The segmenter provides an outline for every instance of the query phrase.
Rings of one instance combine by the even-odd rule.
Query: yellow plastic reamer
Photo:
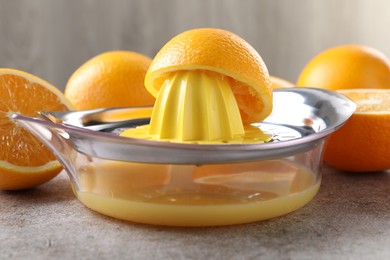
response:
[[[265,134],[258,128],[250,125],[244,126],[241,118],[239,109],[235,97],[228,80],[222,75],[218,75],[205,71],[195,70],[183,71],[172,72],[164,81],[156,100],[151,117],[150,125],[143,126],[126,130],[121,134],[122,136],[173,142],[208,143],[256,143],[269,141],[273,136]]]

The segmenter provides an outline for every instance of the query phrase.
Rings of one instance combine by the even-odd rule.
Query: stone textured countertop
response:
[[[324,167],[322,185],[318,194],[313,201],[301,209],[285,216],[263,222],[223,227],[201,228],[174,228],[136,224],[113,219],[92,211],[81,204],[73,194],[67,177],[64,172],[50,182],[32,190],[13,192],[0,191],[0,259],[317,259],[390,259],[390,172],[357,174],[338,172],[328,167]]]

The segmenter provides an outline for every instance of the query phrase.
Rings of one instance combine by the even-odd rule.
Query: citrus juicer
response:
[[[223,142],[217,143],[203,142],[169,142],[164,140],[144,139],[120,136],[127,131],[135,131],[150,123],[151,108],[140,107],[105,109],[86,111],[54,112],[41,112],[43,118],[34,118],[17,114],[13,114],[13,119],[39,138],[51,149],[66,170],[77,198],[86,206],[98,212],[116,218],[142,223],[175,226],[213,226],[246,223],[280,216],[291,212],[305,205],[312,200],[319,188],[321,180],[322,151],[327,137],[346,122],[355,109],[355,104],[346,97],[331,91],[307,88],[275,89],[273,96],[273,112],[263,121],[250,125],[271,139],[264,142],[247,143],[243,142]]]

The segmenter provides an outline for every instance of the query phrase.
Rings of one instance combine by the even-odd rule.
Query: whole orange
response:
[[[325,150],[324,161],[328,164],[336,168],[347,171],[356,172],[365,172],[380,171],[390,169],[390,95],[390,90],[386,89],[351,89],[349,90],[339,90],[338,92],[345,95],[353,100],[357,105],[357,109],[345,125],[330,136]]]
[[[390,60],[382,53],[378,50],[367,46],[357,45],[343,45],[325,50],[313,58],[305,67],[299,76],[297,82],[297,86],[323,88],[332,90],[362,88],[390,88]]]
[[[151,59],[144,55],[135,52],[125,51],[109,51],[96,56],[89,60],[75,71],[68,81],[65,90],[65,95],[70,101],[76,109],[82,110],[87,109],[114,107],[139,106],[154,105],[155,98],[144,88],[144,77],[151,63]]]

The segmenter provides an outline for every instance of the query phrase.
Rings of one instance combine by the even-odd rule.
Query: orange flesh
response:
[[[38,116],[37,111],[42,110],[42,103],[38,102],[29,102],[25,99],[38,100],[42,100],[46,105],[45,110],[66,110],[67,107],[59,102],[58,97],[39,84],[31,82],[21,77],[8,74],[1,74],[0,79],[0,161],[4,161],[17,166],[40,166],[56,159],[51,152],[32,135],[28,131],[23,128],[18,126],[10,119],[10,115],[15,112],[30,116]]]
[[[390,91],[380,91],[376,92],[370,91],[365,93],[364,91],[349,92],[347,91],[339,91],[346,95],[353,100],[357,105],[356,112],[371,112],[378,113],[385,112],[390,113]]]

